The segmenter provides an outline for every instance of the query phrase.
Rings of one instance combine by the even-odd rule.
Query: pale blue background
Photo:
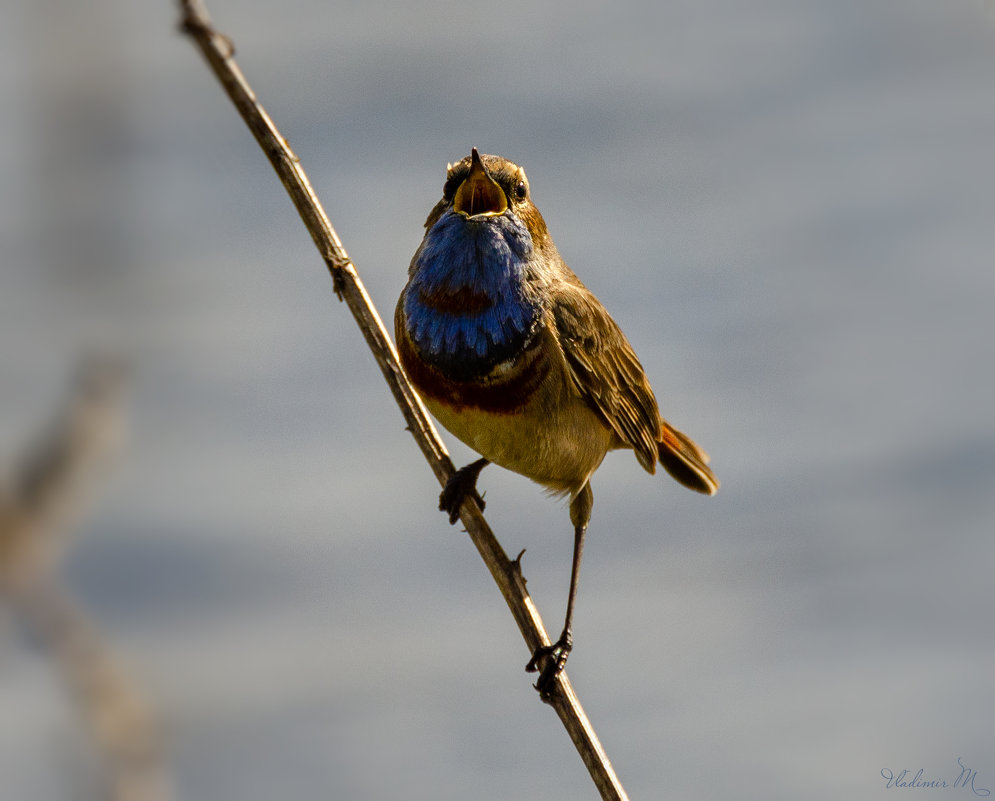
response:
[[[632,799],[887,799],[881,768],[953,780],[959,755],[995,787],[995,589],[995,385],[992,351],[995,325],[995,9],[981,0],[411,3],[213,0],[215,22],[237,42],[240,64],[301,159],[382,314],[389,319],[426,214],[441,192],[445,165],[476,146],[522,163],[561,253],[620,321],[650,374],[666,415],[709,449],[724,488],[710,501],[643,473],[631,455],[611,455],[594,480],[595,506],[581,586],[570,675]],[[268,165],[190,44],[176,34],[173,4],[6,2],[0,27],[0,452],[6,465],[51,411],[79,354],[94,346],[127,353],[135,367],[130,448],[77,536],[66,579],[153,694],[168,731],[173,775],[182,800],[595,798],[585,770],[553,714],[537,701],[523,666],[529,654],[473,547],[434,510],[437,488],[311,243]],[[0,778],[4,800],[78,799],[79,727],[48,662],[9,624],[0,628]],[[565,600],[571,539],[566,509],[525,480],[493,468],[484,473],[489,519],[509,553],[525,548],[528,585],[551,628],[558,627]]]

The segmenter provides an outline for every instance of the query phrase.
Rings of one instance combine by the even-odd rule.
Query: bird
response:
[[[703,495],[713,495],[719,487],[705,451],[661,417],[655,395],[634,350],[604,306],[563,261],[532,198],[530,184],[523,168],[501,156],[482,154],[474,147],[469,156],[448,165],[442,196],[426,218],[424,237],[413,257],[395,312],[395,333],[401,366],[431,413],[443,427],[482,457],[453,473],[440,494],[440,507],[455,524],[463,501],[471,497],[484,507],[475,485],[482,469],[492,463],[529,478],[555,496],[567,497],[574,538],[570,583],[563,630],[556,642],[536,649],[525,670],[541,673],[535,687],[548,697],[573,647],[572,624],[583,545],[594,502],[590,479],[610,450],[631,449],[640,465],[652,475],[658,463],[680,484]]]

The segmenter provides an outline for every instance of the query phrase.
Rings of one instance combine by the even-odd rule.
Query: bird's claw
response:
[[[456,471],[446,484],[439,496],[439,509],[448,514],[450,524],[455,524],[459,518],[460,508],[464,500],[471,497],[476,503],[482,512],[485,507],[485,502],[482,496],[476,491],[476,482],[481,470],[486,464],[486,460],[479,460]]]
[[[539,692],[542,700],[548,700],[554,689],[556,676],[563,670],[572,647],[572,635],[568,632],[564,632],[556,642],[550,645],[537,647],[525,668],[527,672],[539,672],[539,676],[534,686]]]

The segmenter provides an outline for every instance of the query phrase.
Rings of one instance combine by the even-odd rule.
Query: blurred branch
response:
[[[66,544],[66,533],[79,516],[92,493],[96,477],[107,464],[122,436],[122,401],[125,375],[121,366],[105,360],[93,360],[81,368],[64,410],[42,440],[27,452],[11,478],[9,487],[0,494],[0,585],[15,590],[20,584],[33,585],[52,571]]]
[[[295,205],[330,272],[339,298],[347,303],[385,377],[410,430],[441,485],[444,485],[455,469],[423,405],[402,371],[392,342],[351,261],[314,192],[298,160],[261,105],[233,59],[234,49],[231,40],[215,31],[201,0],[181,0],[181,29],[193,39],[271,163]],[[518,560],[509,560],[474,502],[468,499],[461,508],[461,520],[499,588],[520,629],[530,654],[541,644],[548,645],[549,640],[535,606],[527,592]],[[558,674],[558,689],[543,699],[555,708],[604,799],[627,799],[625,793],[565,673]]]
[[[82,368],[65,409],[40,445],[30,450],[14,473],[9,487],[0,496],[0,597],[6,598],[23,624],[55,662],[76,701],[89,736],[103,762],[109,801],[167,801],[171,796],[163,764],[162,748],[153,717],[144,697],[112,651],[74,601],[59,587],[58,570],[68,543],[68,535],[92,495],[98,477],[118,445],[122,434],[124,371],[118,363],[95,359]]]

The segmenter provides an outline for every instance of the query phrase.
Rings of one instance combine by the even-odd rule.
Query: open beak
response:
[[[503,190],[488,174],[481,160],[477,150],[473,147],[471,157],[471,166],[469,174],[457,190],[453,199],[453,210],[467,217],[481,217],[496,216],[504,213],[508,207],[507,199]]]

